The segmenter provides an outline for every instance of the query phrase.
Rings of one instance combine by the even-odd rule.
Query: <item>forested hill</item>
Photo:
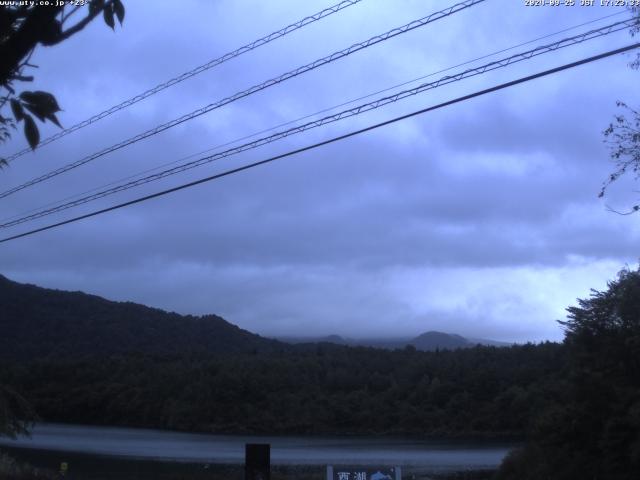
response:
[[[284,434],[380,434],[435,436],[521,436],[550,398],[558,398],[566,385],[559,376],[565,364],[565,348],[560,344],[550,343],[499,348],[482,346],[425,353],[413,347],[397,350],[342,346],[325,343],[302,348],[259,354],[236,354],[212,356],[183,356],[121,355],[108,358],[69,360],[0,361],[0,381],[25,397],[43,421],[85,424],[99,424],[221,433]]]
[[[80,292],[71,292],[47,289],[36,286],[14,282],[0,275],[0,359],[22,359],[52,357],[65,358],[88,355],[109,355],[132,352],[155,354],[218,353],[266,352],[286,348],[282,343],[256,335],[235,326],[215,315],[196,316],[185,316],[129,302],[116,302]]]
[[[444,435],[522,435],[547,397],[558,395],[558,376],[565,364],[565,346],[551,343],[500,348],[483,346],[427,352],[411,344],[400,350],[336,345],[327,342],[294,346],[263,338],[240,329],[213,315],[201,317],[183,316],[131,303],[119,303],[79,292],[64,292],[16,283],[0,277],[0,383],[25,398],[44,421],[148,427],[224,433],[389,434]]]

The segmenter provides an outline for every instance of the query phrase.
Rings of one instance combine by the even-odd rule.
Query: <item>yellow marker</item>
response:
[[[66,462],[62,462],[60,465],[60,474],[64,476],[65,476],[68,470],[68,463]]]

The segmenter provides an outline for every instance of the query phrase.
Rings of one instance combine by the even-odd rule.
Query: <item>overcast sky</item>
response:
[[[637,266],[640,217],[613,215],[605,206],[623,209],[638,199],[632,179],[620,181],[603,200],[596,198],[602,183],[613,168],[601,133],[617,112],[616,99],[638,105],[638,72],[627,68],[631,54],[617,56],[406,120],[353,138],[141,204],[0,245],[0,272],[14,280],[59,289],[84,291],[116,300],[133,301],[186,314],[214,313],[243,328],[265,335],[405,336],[436,330],[507,341],[561,340],[565,308],[588,296],[591,288],[603,289],[624,265]],[[446,72],[453,73],[625,18],[623,7],[526,7],[523,0],[490,0],[251,96],[0,201],[0,216],[4,219],[178,159],[425,75],[614,13],[618,15]],[[38,49],[31,62],[39,65],[33,87],[54,93],[63,109],[58,118],[67,127],[179,74],[330,5],[332,1],[248,0],[157,2],[126,0],[126,22],[114,33],[100,20],[58,47]],[[311,61],[455,3],[431,0],[364,0],[358,4],[206,72],[19,159],[0,173],[2,191],[129,137]],[[120,202],[322,140],[490,86],[631,43],[629,32],[625,31],[431,91],[378,110],[324,127],[41,220],[1,231],[3,237]],[[9,155],[26,144],[18,133],[1,151]],[[56,133],[57,126],[42,126],[43,137]]]

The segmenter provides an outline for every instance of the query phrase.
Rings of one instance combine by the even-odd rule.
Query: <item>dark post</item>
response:
[[[245,480],[270,480],[270,444],[246,444],[245,449]]]

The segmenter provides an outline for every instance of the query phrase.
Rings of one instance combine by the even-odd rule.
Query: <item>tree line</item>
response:
[[[534,414],[558,388],[558,374],[565,362],[565,347],[554,343],[507,347],[478,347],[452,351],[421,352],[412,347],[394,351],[318,344],[265,353],[216,356],[199,354],[164,356],[139,354],[115,355],[108,358],[60,359],[48,358],[25,362],[3,361],[0,381],[22,393],[43,420],[64,422],[164,428],[180,430],[222,433],[373,434],[522,436]]]

